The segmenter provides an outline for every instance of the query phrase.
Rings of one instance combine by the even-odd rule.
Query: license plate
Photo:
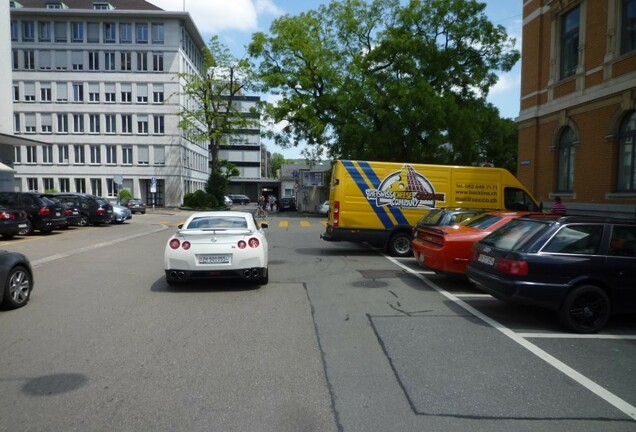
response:
[[[481,254],[478,257],[478,261],[482,263],[490,266],[494,265],[495,259],[494,257],[489,256]]]
[[[19,224],[18,227],[21,228],[26,228],[27,226],[27,224]]]
[[[58,217],[62,215],[61,212],[57,211],[56,212],[56,216],[58,216]]]
[[[230,262],[230,256],[228,255],[197,255],[197,257],[199,264],[226,264]]]

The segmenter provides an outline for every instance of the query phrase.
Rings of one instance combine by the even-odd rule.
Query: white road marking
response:
[[[606,401],[631,418],[636,420],[636,407],[615,395],[580,373],[508,328],[469,305],[460,299],[419,274],[413,271],[392,257],[385,255],[386,258],[407,271],[413,274],[442,295],[456,304],[502,333],[529,351],[578,383]]]
[[[515,333],[519,336],[525,338],[543,338],[566,339],[595,339],[628,340],[636,340],[636,336],[632,335],[622,335],[600,334],[579,334],[557,333]]]

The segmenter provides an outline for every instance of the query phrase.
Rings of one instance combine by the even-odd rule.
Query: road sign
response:
[[[113,178],[113,182],[118,185],[121,185],[123,182],[123,177],[120,175],[115,175]]]

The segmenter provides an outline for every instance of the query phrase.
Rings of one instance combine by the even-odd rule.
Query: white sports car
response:
[[[247,212],[211,211],[194,213],[186,221],[168,241],[164,252],[164,265],[166,280],[169,285],[188,281],[215,278],[240,278],[264,285],[268,283],[268,245],[263,229],[268,227],[266,223],[257,224],[252,214]]]

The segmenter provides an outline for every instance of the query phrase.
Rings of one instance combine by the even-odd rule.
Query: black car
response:
[[[67,222],[62,205],[47,198],[44,194],[36,192],[0,192],[0,204],[9,208],[19,209],[24,211],[27,215],[27,227],[22,229],[19,234],[26,235],[33,233],[34,230],[38,230],[43,233],[48,233],[55,229],[62,229],[67,226]]]
[[[121,205],[130,209],[132,214],[138,212],[145,215],[147,206],[141,199],[137,198],[132,198],[130,199],[126,199],[121,201]]]
[[[57,197],[51,194],[47,194],[46,197],[52,200],[61,204],[64,208],[64,212],[67,222],[67,226],[80,226],[82,222],[82,218],[79,209],[79,199],[68,199],[60,197]]]
[[[15,309],[26,305],[30,297],[34,282],[32,269],[29,260],[22,254],[14,252],[4,251],[0,251],[0,280],[3,284],[0,289],[0,304],[7,309]]]
[[[9,239],[22,232],[27,229],[27,215],[23,210],[17,209],[11,209],[4,206],[0,205],[0,235],[5,239]]]
[[[85,226],[89,224],[97,226],[104,224],[110,224],[113,214],[113,209],[111,204],[105,200],[93,195],[81,193],[57,193],[52,195],[69,207],[78,207],[80,214],[80,218],[78,222],[78,226]]]
[[[249,197],[245,195],[239,194],[229,194],[228,196],[232,201],[235,204],[248,204],[251,202]]]
[[[605,219],[586,217],[563,217],[555,220],[521,218],[509,223],[475,244],[466,275],[478,288],[503,301],[534,305],[555,310],[563,324],[572,331],[583,333],[595,332],[602,328],[613,314],[636,312],[636,222],[627,220]]]
[[[289,197],[283,197],[279,199],[278,207],[279,211],[297,211],[295,198]]]

